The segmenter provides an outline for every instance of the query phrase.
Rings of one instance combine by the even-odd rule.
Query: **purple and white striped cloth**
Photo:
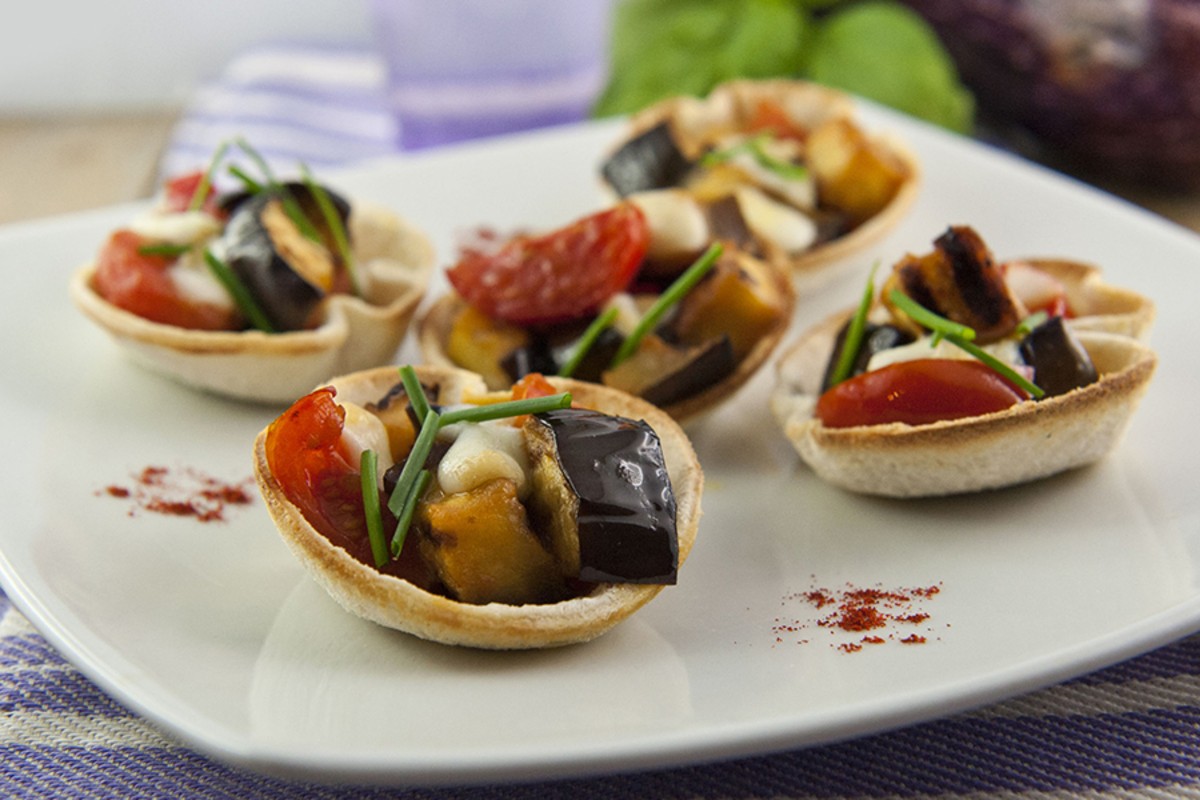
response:
[[[160,161],[159,172],[161,179],[204,167],[221,144],[242,137],[251,143],[274,168],[291,171],[299,161],[307,164],[318,174],[322,169],[393,154],[398,151],[398,126],[387,106],[385,70],[380,58],[372,51],[280,45],[257,48],[233,60],[216,81],[201,85],[185,108]]]
[[[851,742],[717,764],[633,774],[515,786],[401,790],[298,784],[229,767],[189,750],[115,703],[66,662],[0,593],[0,797],[372,798],[380,797],[496,799],[539,798],[721,798],[726,799],[937,797],[947,798],[1200,797],[1200,634],[1105,670],[981,710]],[[219,80],[200,89],[176,128],[160,166],[164,176],[203,166],[220,142],[241,135],[254,142],[269,161],[289,165],[302,160],[317,169],[395,152],[397,130],[385,106],[383,68],[370,53],[280,47],[255,51],[233,62]]]
[[[8,798],[59,797],[86,798],[138,797],[223,798],[406,798],[480,800],[532,798],[656,798],[746,800],[797,798],[1027,798],[1090,797],[1131,798],[1200,797],[1200,636],[1194,636],[1105,670],[974,712],[845,743],[723,763],[643,773],[525,785],[399,790],[292,783],[222,765],[175,743],[110,699],[60,657],[5,598],[0,594],[0,796]]]

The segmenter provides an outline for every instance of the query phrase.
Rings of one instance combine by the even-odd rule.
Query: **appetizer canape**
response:
[[[689,441],[677,424],[661,410],[617,390],[573,380],[529,375],[506,392],[490,392],[477,374],[451,368],[422,366],[368,370],[339,378],[301,398],[257,436],[253,469],[268,509],[285,541],[314,577],[345,609],[366,619],[434,641],[490,649],[542,648],[586,641],[604,633],[675,582],[698,528],[703,475]]]
[[[912,205],[919,185],[919,170],[915,158],[896,140],[867,132],[855,121],[853,104],[847,95],[815,84],[784,80],[734,81],[717,86],[706,98],[677,97],[656,104],[632,116],[630,136],[603,163],[600,174],[616,195],[638,203],[669,204],[710,230],[712,236],[733,241],[745,251],[792,271],[796,279],[810,283],[834,262],[868,245],[893,227]]]
[[[1155,370],[1156,354],[1129,333],[1143,334],[1153,318],[1153,304],[1134,293],[1103,285],[1091,270],[1038,271],[1035,261],[997,263],[979,235],[969,227],[952,227],[936,240],[932,253],[901,258],[877,294],[870,280],[856,311],[837,314],[803,335],[781,356],[771,408],[802,458],[823,480],[860,493],[905,497],[954,494],[1018,484],[1095,462],[1107,454],[1119,441]]]
[[[351,203],[302,171],[302,179],[279,183],[259,158],[262,175],[255,178],[235,166],[230,168],[243,179],[244,189],[219,194],[213,187],[213,172],[227,152],[223,147],[208,170],[171,179],[155,207],[109,237],[93,262],[76,271],[69,288],[77,307],[112,336],[136,362],[194,387],[243,400],[284,404],[331,375],[391,362],[426,288],[434,262],[432,245],[423,233],[393,213],[366,203]]]
[[[788,274],[735,248],[711,240],[706,232],[696,238],[667,216],[648,213],[634,203],[620,203],[548,233],[496,239],[469,246],[446,274],[455,290],[433,305],[419,323],[419,342],[427,362],[465,368],[481,374],[492,389],[505,387],[529,372],[562,375],[615,387],[661,406],[678,421],[693,419],[733,393],[763,365],[788,328],[794,304],[794,291]]]

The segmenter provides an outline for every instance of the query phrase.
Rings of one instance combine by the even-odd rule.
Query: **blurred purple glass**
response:
[[[607,79],[607,43],[611,0],[373,0],[371,5],[377,42],[387,69],[389,99],[398,120],[400,149],[411,150],[440,144],[583,120]]]

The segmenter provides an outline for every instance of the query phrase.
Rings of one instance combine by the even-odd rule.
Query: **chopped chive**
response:
[[[662,293],[648,311],[642,317],[633,331],[623,342],[611,362],[611,366],[616,366],[635,352],[644,337],[654,328],[669,309],[683,298],[708,272],[718,260],[723,251],[723,247],[719,242],[715,242]]]
[[[236,164],[231,164],[226,168],[230,174],[237,178],[244,184],[246,191],[252,194],[257,194],[263,191],[265,187],[253,178]]]
[[[1022,335],[1026,335],[1047,321],[1049,317],[1048,313],[1044,310],[1040,310],[1026,317],[1017,325],[1017,331]]]
[[[393,558],[400,555],[416,506],[432,479],[432,473],[424,466],[439,431],[447,425],[462,422],[477,422],[535,413],[566,407],[571,404],[571,396],[568,392],[552,396],[523,399],[467,408],[441,414],[426,404],[419,431],[387,502],[388,507],[396,517],[397,523],[390,545]],[[409,388],[409,381],[415,381],[416,377],[410,365],[400,369],[411,402],[414,394],[424,394]]]
[[[169,258],[177,258],[191,249],[192,245],[188,244],[166,243],[155,243],[151,244],[145,244],[138,247],[137,252],[142,255],[157,256]]]
[[[392,539],[392,552],[394,556],[398,557],[402,551],[419,498],[423,495],[433,476],[428,469],[422,469],[418,474],[398,519],[397,526]]]
[[[376,568],[381,568],[388,562],[388,550],[382,528],[382,517],[378,486],[378,456],[373,450],[367,449],[362,451],[360,458],[361,489],[368,535]]]
[[[442,414],[439,421],[441,427],[461,422],[480,422],[537,413],[569,407],[572,401],[571,393],[564,392],[544,397],[527,398],[459,409]]]
[[[901,310],[917,323],[928,329],[933,333],[935,343],[944,337],[955,336],[963,340],[972,341],[976,335],[974,329],[948,319],[927,309],[905,294],[898,289],[894,289],[890,292],[889,297],[895,307]]]
[[[388,507],[398,518],[401,514],[410,491],[432,448],[433,442],[440,427],[438,412],[430,409],[422,420],[419,432],[411,448],[404,466],[388,501]]]
[[[988,353],[973,343],[975,332],[972,328],[949,320],[925,308],[895,288],[889,295],[893,303],[913,319],[935,333],[934,344],[938,341],[939,336],[968,353],[1025,391],[1031,396],[1037,398],[1044,397],[1045,391],[1022,376],[1007,364]]]
[[[414,369],[411,365],[405,365],[400,368],[401,377],[409,402],[413,408],[418,419],[424,420],[430,410],[428,401]]]
[[[615,307],[610,307],[592,321],[582,335],[573,351],[557,373],[561,377],[571,377],[601,334],[615,322],[619,310]]]
[[[303,236],[311,240],[321,242],[319,233],[305,214],[292,194],[285,186],[276,179],[264,157],[243,138],[239,138],[237,142],[239,147],[253,160],[266,179],[268,188],[278,194],[287,215]]]
[[[1009,365],[985,351],[971,341],[963,339],[955,335],[947,335],[945,339],[968,353],[1022,389],[1031,396],[1038,399],[1045,395],[1045,391],[1013,369]]]
[[[407,533],[407,528],[420,493],[414,490],[421,484],[421,475],[429,473],[424,467],[439,428],[439,415],[435,410],[429,410],[423,419],[420,431],[410,451],[388,501],[388,506],[397,519],[398,523],[391,540],[391,549],[394,556],[398,557]]]
[[[361,297],[363,291],[357,273],[357,268],[349,243],[346,228],[325,188],[317,183],[306,165],[301,163],[301,171],[303,182],[313,196],[321,212],[327,227],[331,233],[336,248],[346,269],[354,295]]]
[[[204,254],[204,259],[214,275],[230,294],[239,308],[255,328],[267,333],[274,333],[278,331],[256,302],[250,292],[230,267],[213,254],[211,250],[205,249]]]
[[[875,294],[874,276],[878,267],[878,261],[871,270],[858,307],[848,326],[838,361],[830,378],[830,386],[836,385],[844,381],[849,377],[861,346],[868,314]]]
[[[213,155],[208,166],[194,192],[186,209],[192,211],[199,210],[202,206],[212,185],[212,178],[214,171],[228,149],[230,143],[226,141],[221,144]]]
[[[710,167],[729,160],[744,152],[749,152],[759,166],[788,180],[806,180],[810,174],[806,166],[776,159],[763,149],[763,142],[769,138],[769,134],[763,133],[721,150],[711,151],[705,154],[700,161],[701,166]]]

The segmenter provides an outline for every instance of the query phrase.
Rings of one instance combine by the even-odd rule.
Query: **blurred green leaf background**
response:
[[[972,132],[974,115],[974,98],[960,81],[953,63],[931,28],[919,16],[896,0],[618,0],[614,8],[610,54],[610,79],[592,112],[599,117],[633,112],[666,97],[683,94],[703,96],[721,81],[737,78],[795,77],[851,92],[960,133]]]

